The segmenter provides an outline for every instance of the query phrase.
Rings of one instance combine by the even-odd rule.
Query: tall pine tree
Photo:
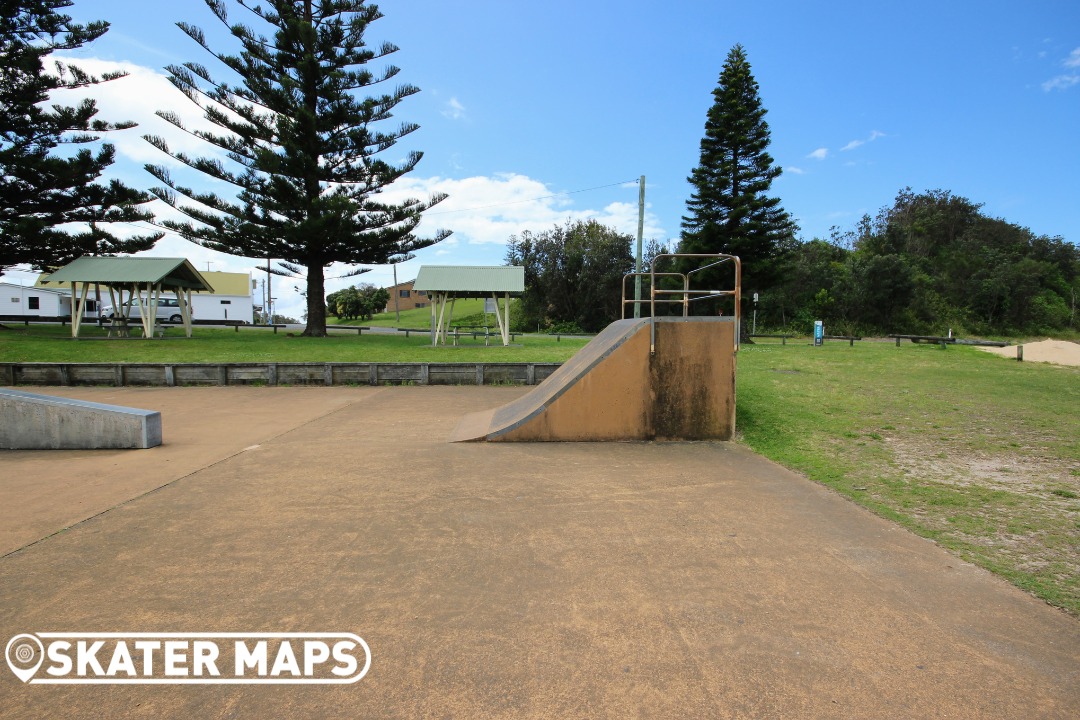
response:
[[[276,258],[287,272],[306,275],[307,336],[326,335],[324,271],[330,263],[380,264],[401,262],[450,234],[442,230],[429,239],[413,235],[423,211],[444,199],[441,195],[395,203],[380,202],[381,191],[415,167],[422,153],[412,152],[397,166],[376,157],[419,127],[409,122],[383,132],[372,127],[391,118],[396,104],[419,91],[407,83],[373,96],[362,96],[395,77],[400,70],[392,64],[374,72],[367,67],[398,50],[389,42],[369,48],[363,37],[370,24],[382,16],[377,6],[358,0],[270,0],[258,5],[236,0],[274,32],[270,38],[228,19],[225,0],[203,0],[241,45],[240,55],[225,55],[211,49],[201,29],[183,22],[178,27],[242,79],[237,86],[216,82],[206,68],[194,62],[168,67],[172,82],[205,111],[205,117],[224,132],[193,132],[219,149],[230,165],[217,158],[195,158],[170,150],[162,138],[146,137],[161,150],[202,173],[239,188],[235,200],[179,186],[162,166],[146,166],[165,186],[151,191],[187,216],[189,221],[164,223],[195,243],[218,251],[255,258]],[[172,112],[157,113],[182,130],[180,118]]]
[[[40,271],[55,268],[85,254],[131,253],[150,248],[162,235],[116,236],[108,228],[108,223],[150,220],[154,217],[139,205],[153,199],[114,180],[107,183],[96,182],[114,161],[114,146],[104,142],[95,153],[85,147],[69,153],[61,146],[97,143],[103,132],[134,127],[134,122],[110,123],[96,119],[97,109],[93,99],[86,99],[74,107],[56,105],[44,107],[54,91],[83,88],[122,77],[125,73],[111,73],[96,77],[65,63],[54,62],[55,73],[45,71],[46,56],[55,51],[73,50],[105,34],[109,24],[99,21],[79,26],[60,10],[72,5],[71,0],[5,0],[0,6],[0,268],[25,263]]]
[[[768,196],[772,181],[782,173],[767,151],[770,134],[758,88],[742,45],[737,45],[729,52],[713,95],[716,100],[708,112],[704,136],[700,144],[700,161],[688,179],[694,189],[687,203],[688,214],[683,217],[680,253],[726,253],[739,256],[742,262],[744,298],[754,291],[766,291],[776,283],[779,262],[793,242],[796,225],[781,206],[780,199]],[[724,282],[715,271],[705,271],[700,282],[718,283],[714,287]]]

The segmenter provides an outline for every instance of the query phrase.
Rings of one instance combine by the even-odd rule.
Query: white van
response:
[[[174,298],[162,298],[158,301],[157,318],[158,321],[178,324],[182,322],[182,314],[179,305],[178,300]],[[100,317],[104,319],[112,319],[119,313],[111,306],[107,306],[102,309]],[[137,304],[133,304],[128,309],[128,319],[137,319],[141,318],[141,311]]]

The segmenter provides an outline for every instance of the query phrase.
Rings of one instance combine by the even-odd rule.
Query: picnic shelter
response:
[[[78,337],[80,331],[90,285],[107,286],[113,307],[121,311],[114,323],[123,328],[126,335],[128,317],[132,307],[137,306],[144,339],[152,337],[157,321],[157,308],[163,292],[172,292],[177,299],[186,336],[190,337],[192,332],[191,293],[199,290],[214,291],[211,286],[189,261],[183,258],[141,257],[103,257],[83,256],[48,276],[48,282],[70,283],[73,304],[77,301],[78,308],[73,308],[72,337]]]
[[[495,301],[495,314],[503,345],[509,345],[509,300],[511,294],[520,295],[524,290],[524,268],[519,266],[437,266],[425,265],[420,268],[413,286],[414,290],[427,292],[431,299],[431,323],[432,345],[446,344],[455,299],[459,297],[492,297]],[[500,294],[503,300],[501,312],[499,305]]]

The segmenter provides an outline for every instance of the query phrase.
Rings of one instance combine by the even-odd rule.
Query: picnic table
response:
[[[107,333],[107,337],[130,338],[130,329],[126,317],[113,316],[110,321]]]

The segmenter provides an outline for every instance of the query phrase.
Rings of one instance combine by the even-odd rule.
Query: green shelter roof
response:
[[[524,268],[519,266],[434,266],[426,265],[420,267],[412,289],[419,291],[462,293],[522,293],[524,289]]]
[[[47,283],[66,282],[99,283],[109,285],[140,284],[159,284],[164,288],[185,288],[193,290],[214,290],[204,277],[185,258],[135,257],[103,257],[83,256],[48,276]]]

